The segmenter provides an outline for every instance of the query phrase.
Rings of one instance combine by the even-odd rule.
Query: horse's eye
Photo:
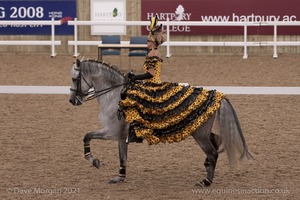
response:
[[[78,79],[76,78],[72,78],[72,81],[76,81]]]

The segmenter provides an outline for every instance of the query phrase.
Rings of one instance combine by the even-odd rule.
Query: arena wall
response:
[[[171,47],[171,51],[172,55],[187,54],[243,54],[243,47]],[[183,36],[171,36],[171,41],[243,41],[243,35],[235,35],[219,36],[215,35]],[[0,49],[0,53],[26,54],[35,53],[47,53],[51,52],[51,46],[31,46],[3,45]],[[127,20],[129,21],[133,20],[137,21],[141,20],[141,0],[127,0],[126,10],[127,8]],[[58,54],[65,54],[73,55],[74,48],[72,45],[68,45],[68,40],[73,40],[73,36],[55,36],[55,39],[62,41],[62,44],[55,47]],[[90,20],[90,1],[84,0],[77,0],[77,16],[78,20]],[[46,36],[38,35],[34,36],[26,35],[0,35],[0,40],[49,40],[50,36]],[[78,31],[78,40],[101,40],[101,36],[95,36],[91,35],[90,26],[79,26]],[[263,54],[267,54],[272,55],[273,51],[273,47],[248,47],[248,52],[250,55]],[[122,36],[121,35],[121,40],[129,40],[129,37],[135,35],[141,35],[141,29],[137,26],[127,26],[127,34]],[[273,35],[248,35],[248,41],[273,41]],[[78,52],[84,52],[87,54],[97,54],[97,46],[78,46]],[[300,46],[290,47],[278,47],[278,53],[300,53]],[[300,35],[278,35],[278,41],[300,41]],[[162,52],[166,51],[163,47]]]

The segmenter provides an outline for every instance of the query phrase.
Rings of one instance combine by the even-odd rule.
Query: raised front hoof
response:
[[[197,181],[195,185],[196,186],[206,187],[211,185],[212,182],[206,178],[206,179],[201,180],[203,181]]]
[[[125,181],[125,177],[124,177],[116,176],[118,177],[111,178],[108,182],[108,184],[115,184],[120,182],[124,182]]]
[[[100,161],[97,159],[93,159],[92,164],[93,166],[99,169],[100,167]]]

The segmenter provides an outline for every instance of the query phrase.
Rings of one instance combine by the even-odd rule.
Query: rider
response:
[[[122,99],[119,103],[119,111],[123,111],[126,122],[130,124],[128,142],[142,142],[143,138],[147,140],[149,144],[156,144],[160,142],[179,142],[187,137],[200,126],[219,108],[221,99],[223,98],[223,94],[213,91],[208,91],[201,88],[180,85],[177,83],[165,82],[161,82],[160,75],[163,60],[157,48],[165,41],[165,35],[162,30],[162,25],[157,25],[158,20],[156,16],[151,18],[150,31],[148,37],[147,45],[149,52],[145,59],[144,66],[144,74],[135,75],[132,73],[128,73],[128,77],[131,83],[121,97]]]
[[[132,74],[134,73],[129,73],[128,76],[130,80],[134,82],[137,80],[145,80],[145,82],[161,83],[160,76],[161,66],[163,61],[161,58],[160,52],[158,50],[158,46],[165,42],[165,36],[162,30],[162,25],[158,26],[157,24],[158,20],[157,17],[153,17],[151,20],[150,28],[150,32],[147,39],[147,47],[149,50],[148,54],[145,60],[144,66],[143,67],[145,72],[144,74],[136,75]]]
[[[165,35],[163,31],[162,30],[162,23],[161,25],[157,25],[158,20],[157,16],[151,18],[150,26],[150,30],[149,34],[147,38],[147,47],[149,51],[148,52],[147,56],[146,56],[143,68],[145,73],[143,74],[136,75],[131,72],[127,74],[128,77],[130,81],[135,82],[138,80],[144,80],[144,83],[148,82],[149,83],[161,83],[160,75],[161,71],[161,68],[163,60],[162,61],[161,55],[158,49],[158,46],[165,42]],[[129,142],[142,142],[142,139],[136,138],[136,136],[132,127],[134,123],[131,123],[131,127],[129,133]],[[120,101],[120,105],[125,102]],[[131,117],[127,115],[127,119]]]

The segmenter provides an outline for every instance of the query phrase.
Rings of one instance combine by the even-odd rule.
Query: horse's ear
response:
[[[76,67],[79,68],[80,66],[80,60],[78,59],[76,59]]]

